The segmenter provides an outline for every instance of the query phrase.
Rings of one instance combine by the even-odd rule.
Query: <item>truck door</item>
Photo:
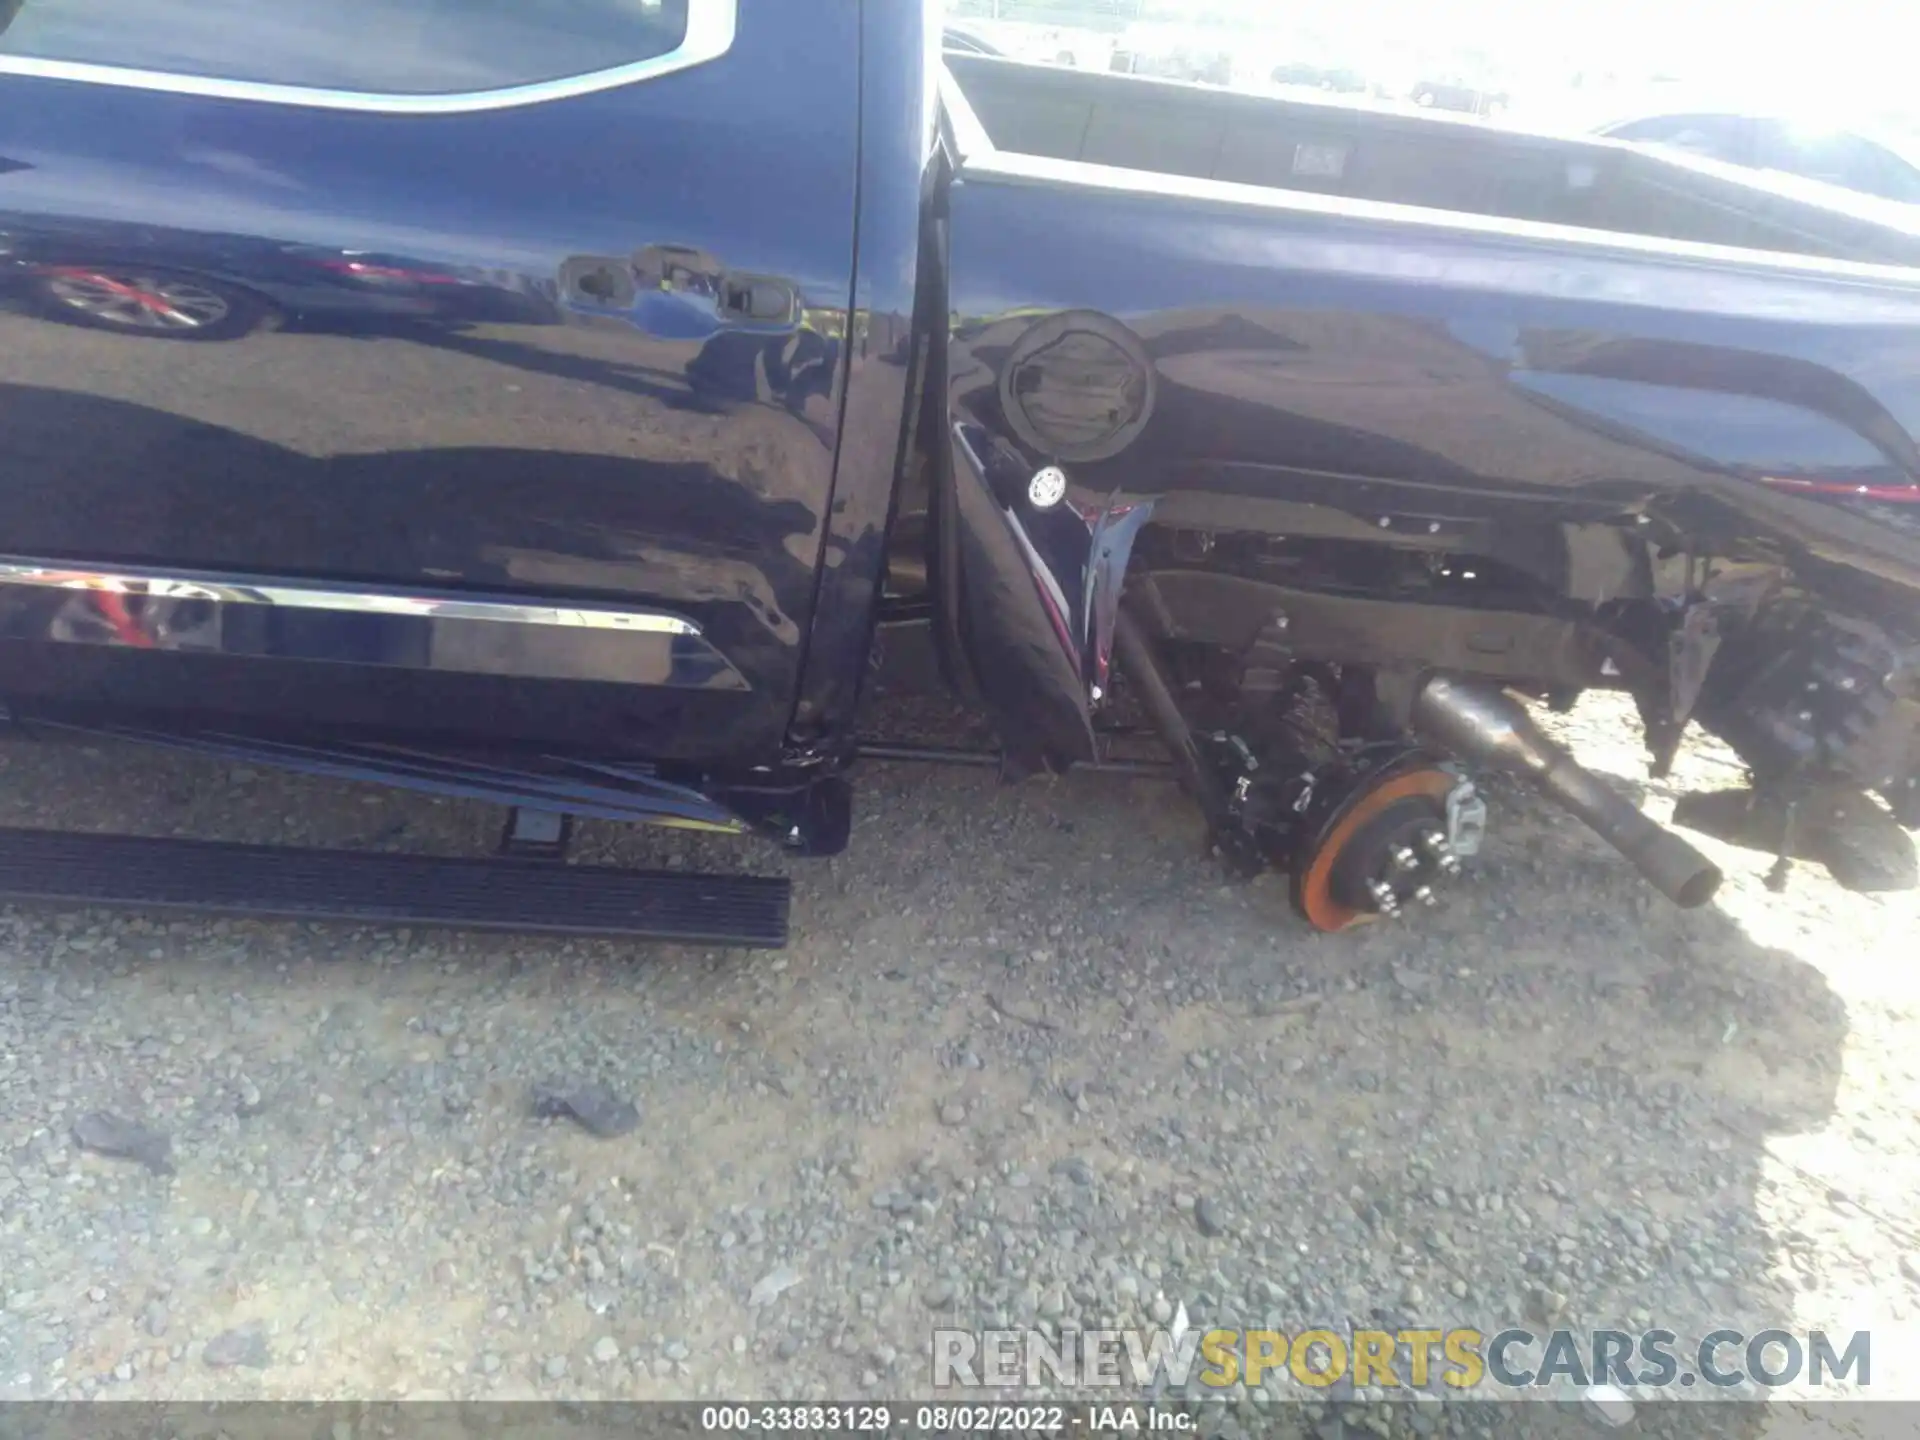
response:
[[[814,594],[839,433],[837,402],[853,264],[858,112],[858,7],[829,0],[25,0],[0,7],[0,633],[7,689],[145,710],[203,706],[277,723],[347,725],[603,748],[663,759],[756,758],[776,751],[789,720]]]

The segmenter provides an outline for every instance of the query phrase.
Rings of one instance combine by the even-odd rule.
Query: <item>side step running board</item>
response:
[[[0,900],[171,910],[264,919],[316,920],[595,937],[626,937],[750,948],[777,948],[787,943],[790,883],[784,879],[635,871],[505,859],[474,859],[286,848],[104,834],[0,829]]]

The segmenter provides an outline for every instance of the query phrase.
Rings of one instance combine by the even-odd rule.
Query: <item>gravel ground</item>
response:
[[[304,926],[0,910],[0,1398],[894,1397],[926,1393],[933,1325],[1243,1324],[1594,1325],[1874,1330],[1873,1394],[1920,1395],[1920,1371],[1906,1359],[1920,1287],[1916,898],[1848,896],[1808,865],[1778,899],[1760,888],[1767,858],[1703,842],[1731,875],[1714,908],[1677,912],[1577,825],[1499,786],[1489,847],[1447,909],[1404,925],[1320,938],[1291,916],[1280,880],[1231,886],[1199,848],[1196,818],[1164,783],[1088,775],[1001,789],[989,773],[874,767],[862,776],[855,847],[838,861],[796,863],[795,943],[779,955]],[[0,821],[457,853],[490,848],[500,812],[138,750],[0,746]],[[766,847],[586,825],[582,860],[782,868]],[[596,1083],[638,1108],[638,1127],[611,1140],[529,1110],[539,1085]],[[103,1109],[167,1135],[171,1173],[80,1150],[75,1122]],[[1597,769],[1640,775],[1625,711],[1602,697],[1565,722]],[[1675,785],[1734,783],[1730,758],[1704,745],[1685,755]],[[1634,781],[1653,814],[1670,811],[1672,790]]]

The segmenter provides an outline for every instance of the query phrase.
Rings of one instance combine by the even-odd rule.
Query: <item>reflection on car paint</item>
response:
[[[469,596],[389,594],[240,577],[139,575],[69,569],[18,560],[0,561],[0,637],[167,652],[370,665],[537,679],[588,680],[678,688],[745,689],[746,682],[686,619],[662,613],[580,606],[560,608]]]
[[[331,667],[290,660],[246,704],[294,723],[461,724],[508,739],[560,729],[588,748],[747,765],[779,762],[800,679],[823,554],[848,555],[831,522],[853,274],[860,95],[812,81],[859,47],[857,12],[798,14],[769,0],[750,0],[725,60],[626,87],[510,109],[429,118],[257,104],[7,75],[0,156],[0,528],[14,552],[212,573],[314,577],[376,593],[440,591],[686,616],[739,683],[687,692],[660,666],[601,664],[592,680],[554,679],[546,702],[487,689],[488,675],[388,669],[383,685],[356,692]],[[711,296],[651,290],[647,306],[697,301],[705,316],[593,306],[569,285],[573,257],[636,257],[668,245],[787,287],[792,314],[716,317]],[[178,705],[124,647],[88,646],[103,704]],[[534,630],[519,669],[574,671],[554,633]],[[138,324],[188,310],[168,299],[205,293],[201,324]],[[238,681],[242,662],[209,654],[199,665]],[[96,611],[89,623],[109,635],[136,634]],[[647,690],[701,699],[650,708]]]

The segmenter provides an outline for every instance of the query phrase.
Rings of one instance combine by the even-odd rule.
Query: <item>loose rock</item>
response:
[[[94,1111],[81,1116],[72,1129],[73,1140],[82,1148],[106,1157],[133,1160],[156,1174],[174,1174],[171,1139],[164,1133],[104,1111]]]
[[[208,1341],[202,1351],[202,1360],[207,1367],[218,1369],[241,1367],[259,1369],[267,1368],[271,1362],[270,1346],[264,1325],[258,1321],[223,1332]]]
[[[1195,1203],[1193,1212],[1196,1226],[1203,1235],[1216,1237],[1226,1234],[1230,1227],[1230,1218],[1225,1208],[1211,1197],[1200,1197]]]
[[[782,1265],[761,1278],[752,1288],[748,1297],[748,1305],[753,1308],[762,1308],[771,1304],[787,1291],[800,1284],[803,1278],[797,1270],[790,1266]]]
[[[639,1126],[641,1116],[637,1107],[600,1084],[549,1081],[533,1089],[531,1111],[538,1118],[571,1118],[589,1133],[600,1139],[615,1139],[630,1133]]]

